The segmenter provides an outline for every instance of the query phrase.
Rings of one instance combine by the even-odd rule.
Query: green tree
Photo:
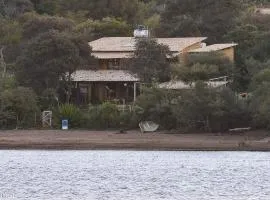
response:
[[[120,19],[107,17],[100,20],[93,20],[89,19],[79,24],[75,27],[75,32],[78,32],[86,37],[89,41],[103,37],[130,36],[132,31],[131,27],[124,21]]]
[[[217,90],[212,88],[206,87],[206,85],[198,81],[194,90],[183,91],[180,98],[178,98],[175,104],[172,109],[177,120],[178,127],[182,127],[193,130],[213,131],[215,132],[226,131],[230,128],[245,126],[250,125],[250,116],[247,104],[238,100],[236,95],[229,88]]]
[[[16,127],[33,127],[35,119],[35,113],[38,112],[37,101],[36,95],[35,94],[32,90],[27,88],[20,87],[15,89],[7,90],[3,91],[0,96],[0,103],[1,107],[0,112],[0,121],[2,126],[16,125]]]
[[[59,0],[59,12],[64,16],[71,12],[74,13],[80,13],[78,12],[84,13],[85,17],[89,19],[90,18],[94,20],[101,20],[107,17],[115,18],[119,18],[125,21],[129,24],[134,25],[142,23],[147,13],[147,5],[143,2],[139,0],[95,0],[91,1],[87,0],[79,0],[81,1],[73,0]]]
[[[179,129],[185,131],[210,131],[217,132],[226,131],[230,128],[249,126],[251,123],[251,115],[248,102],[240,100],[235,93],[228,88],[221,89],[223,88],[216,89],[207,87],[207,85],[200,81],[197,81],[194,89],[180,90],[167,90],[155,88],[144,88],[142,93],[138,98],[135,104],[143,110],[139,115],[141,120],[150,120],[159,124],[162,128],[169,129]]]
[[[253,116],[253,122],[255,127],[258,128],[270,128],[269,123],[270,123],[269,118],[270,120],[270,95],[269,90],[270,84],[268,74],[269,76],[269,71],[268,69],[266,74],[262,74],[258,77],[256,78],[260,79],[264,77],[266,80],[262,82],[261,81],[263,80],[260,80],[260,84],[256,86],[252,93],[250,109],[251,109]],[[255,84],[258,81],[258,80],[255,80]]]
[[[135,25],[136,24],[142,22],[142,17],[143,17],[140,12],[144,7],[144,4],[137,0],[99,0],[97,1],[93,1],[93,2],[89,4],[89,8],[90,12],[89,11],[88,16],[94,19],[101,19],[105,17],[109,17],[111,16],[118,17],[123,19],[131,24]]]
[[[23,38],[24,40],[28,40],[37,36],[40,34],[53,30],[56,30],[60,32],[71,32],[74,26],[73,22],[69,20],[62,17],[48,16],[43,16],[37,15],[33,13],[26,13],[21,19],[22,23],[22,27],[23,33],[22,31]]]
[[[64,83],[64,87],[66,91],[66,101],[69,101],[71,86],[71,74],[80,66],[89,66],[91,50],[87,42],[67,33],[60,33],[57,31],[50,31],[43,34],[41,34],[37,37],[29,42],[20,56],[17,61],[17,66],[16,77],[19,83],[24,86],[33,88],[35,92],[39,95],[45,90],[52,88],[59,88],[61,87],[60,83]]]
[[[229,60],[221,55],[222,54],[214,53],[205,53],[203,54],[196,54],[192,55],[192,54],[186,56],[185,62],[181,62],[175,65],[173,68],[175,79],[180,79],[186,82],[192,82],[201,81],[199,80],[207,81],[212,78],[217,78],[223,76],[230,76],[232,75],[233,67],[233,63]]]
[[[60,3],[56,0],[31,0],[31,1],[34,5],[34,7],[37,12],[37,13],[42,14],[47,14],[52,15],[56,14],[57,8],[57,4]]]
[[[223,38],[228,41],[233,41],[239,44],[236,49],[236,59],[234,71],[234,79],[233,86],[235,90],[240,91],[247,91],[251,82],[252,78],[257,72],[266,67],[267,67],[269,46],[268,44],[269,30],[269,26],[268,22],[269,20],[269,16],[263,15],[256,13],[253,7],[251,6],[255,5],[254,2],[249,2],[251,9],[242,16],[236,19],[238,26],[237,26],[228,32],[228,34]]]
[[[175,129],[177,126],[176,118],[173,110],[174,108],[174,103],[180,94],[176,91],[173,91],[160,89],[156,87],[151,87],[153,88],[144,88],[142,89],[142,93],[137,99],[136,104],[137,108],[139,108],[137,113],[138,117],[141,121],[154,121],[154,122],[159,124],[162,128],[167,129]]]
[[[13,20],[4,19],[0,19],[0,65],[1,75],[3,78],[3,84],[5,81],[7,70],[7,64],[5,60],[5,50],[6,50],[8,46],[19,43],[21,38],[21,28],[18,22]]]
[[[17,17],[26,12],[29,12],[33,10],[33,6],[30,0],[0,0],[0,16],[8,18],[13,18]]]
[[[209,37],[209,41],[220,41],[225,34],[232,29],[235,25],[235,19],[240,15],[242,11],[245,7],[245,3],[241,1],[229,0],[218,0],[220,1],[212,0],[167,0],[165,10],[161,16],[161,34],[165,36],[199,36],[201,35]]]
[[[156,40],[151,38],[140,38],[136,40],[136,49],[134,53],[134,58],[131,59],[131,62],[128,69],[139,76],[142,82],[149,83],[154,82],[152,81],[163,82],[168,81],[170,78],[171,67],[168,58],[171,54],[169,49],[168,46],[166,46],[162,44],[158,44]]]

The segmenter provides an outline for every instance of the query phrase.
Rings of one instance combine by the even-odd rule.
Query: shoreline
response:
[[[230,134],[226,133],[222,134],[202,133],[178,134],[167,134],[166,132],[148,133],[142,134],[138,131],[129,131],[125,134],[120,134],[115,131],[97,131],[75,130],[66,131],[58,130],[13,130],[11,131],[0,131],[0,149],[3,150],[129,150],[152,151],[262,151],[266,152],[270,151],[270,134],[266,131],[252,131],[241,134]]]

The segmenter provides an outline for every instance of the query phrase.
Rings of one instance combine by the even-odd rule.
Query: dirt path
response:
[[[141,134],[135,131],[129,132],[126,134],[117,134],[116,131],[71,131],[49,130],[35,131],[37,130],[20,130],[18,131],[4,131],[0,132],[0,149],[81,149],[130,149],[153,150],[243,150],[266,151],[270,151],[270,135],[264,131],[249,132],[245,134],[236,134],[232,135],[226,134],[219,135],[211,134],[173,134],[155,133]]]

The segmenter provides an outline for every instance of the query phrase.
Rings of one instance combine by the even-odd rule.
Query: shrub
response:
[[[86,121],[85,127],[91,129],[108,129],[121,128],[125,129],[134,128],[138,126],[138,117],[136,113],[132,111],[132,112],[128,111],[120,112],[116,105],[108,102],[103,103],[103,104],[95,106],[90,106],[87,114],[85,115]]]
[[[149,121],[147,120],[153,121],[157,123],[163,128],[167,129],[171,129],[176,127],[176,120],[174,115],[173,114],[173,109],[172,105],[173,101],[178,95],[178,93],[156,88],[144,88],[144,90],[140,97],[139,96],[136,103],[137,107],[137,112],[135,109],[135,113],[138,121]]]
[[[83,123],[83,118],[81,110],[79,108],[72,104],[63,104],[59,106],[58,111],[57,113],[56,111],[56,120],[57,120],[56,124],[60,123],[62,119],[68,119],[69,121],[69,126],[72,128],[81,128],[81,126]]]
[[[100,119],[105,126],[105,128],[108,128],[117,127],[117,126],[119,122],[119,111],[116,105],[106,102],[100,106]]]
[[[2,126],[2,128],[16,128],[20,127],[21,128],[25,128],[34,127],[35,125],[35,118],[39,112],[39,110],[37,104],[37,98],[35,94],[32,89],[21,87],[17,88],[3,91],[0,96],[0,106],[1,104],[0,113],[0,119]]]
[[[253,92],[253,94],[251,98],[251,103],[250,108],[252,112],[253,122],[255,127],[258,128],[265,128],[270,129],[270,94],[269,90],[270,84],[269,82],[265,82],[258,86],[257,85],[257,89]]]
[[[13,112],[9,110],[5,110],[5,109],[0,111],[0,128],[3,129],[9,128],[16,127],[16,113]]]
[[[102,129],[111,128],[115,128],[120,126],[119,117],[119,111],[116,105],[108,102],[106,102],[102,104],[97,106],[90,106],[89,109],[88,114],[88,118],[87,127],[90,128]]]
[[[51,109],[57,106],[58,104],[58,96],[55,90],[56,89],[46,89],[46,90],[42,92],[41,96],[39,96],[39,105],[42,111],[43,110]]]
[[[142,120],[150,120],[160,124],[161,128],[168,129],[181,129],[187,131],[209,131],[216,132],[225,131],[231,128],[247,126],[251,123],[251,116],[248,105],[248,102],[238,99],[234,92],[229,89],[215,89],[206,87],[205,84],[197,82],[195,89],[176,91],[168,91],[155,88],[148,89],[138,98],[137,105],[141,107],[143,111],[140,116]]]
[[[130,112],[130,111],[121,112],[119,117],[120,127],[120,128],[125,129],[134,129],[138,128],[138,125],[140,121],[140,117],[138,113],[136,112],[136,108],[134,108],[134,110]]]

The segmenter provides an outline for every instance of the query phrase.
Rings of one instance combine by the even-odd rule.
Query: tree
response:
[[[131,59],[131,62],[129,68],[131,71],[139,76],[142,82],[150,83],[154,81],[161,82],[169,81],[171,73],[170,75],[171,70],[169,60],[168,62],[168,57],[171,56],[170,50],[169,50],[168,46],[166,46],[162,44],[158,44],[156,40],[151,38],[140,38],[136,40],[136,49],[134,53],[134,58]]]
[[[187,56],[185,62],[181,62],[175,65],[173,69],[174,73],[173,73],[175,77],[173,78],[182,80],[186,82],[207,81],[213,78],[217,78],[223,76],[230,76],[232,75],[233,67],[233,63],[222,55],[217,53],[205,53],[203,54],[196,54],[192,55],[192,54]]]
[[[140,107],[143,112],[140,114],[141,120],[150,120],[159,124],[162,128],[171,129],[178,129],[186,131],[210,131],[217,132],[226,131],[230,128],[245,126],[250,125],[251,117],[247,101],[239,100],[233,91],[228,88],[222,89],[216,89],[207,87],[202,81],[197,81],[194,89],[180,90],[169,90],[159,89],[154,87],[150,88],[144,88],[142,94],[137,98],[136,105]]]
[[[137,98],[136,103],[137,108],[139,108],[137,114],[140,119],[140,121],[149,121],[149,120],[153,121],[161,126],[161,128],[170,129],[175,129],[177,126],[176,118],[173,109],[174,109],[173,104],[176,98],[177,99],[180,94],[176,91],[165,90],[154,87],[150,88],[143,88],[142,90],[142,94]]]
[[[68,33],[61,33],[57,31],[50,31],[40,35],[29,42],[20,56],[17,61],[17,66],[16,77],[20,85],[33,88],[35,92],[39,95],[44,91],[50,88],[60,88],[60,79],[64,86],[67,95],[65,100],[68,101],[71,93],[71,74],[80,66],[87,66],[90,61],[91,50],[87,42]]]
[[[21,20],[22,21],[22,25],[23,33],[22,31],[23,38],[24,40],[28,40],[37,36],[40,34],[53,30],[58,30],[56,31],[62,32],[66,31],[71,32],[71,31],[74,26],[73,22],[68,19],[62,18],[64,17],[46,16],[42,16],[31,13],[28,13],[23,16]]]
[[[3,84],[5,81],[7,70],[7,64],[5,60],[5,51],[8,45],[9,46],[10,45],[19,43],[21,36],[21,30],[20,26],[17,21],[5,19],[0,19],[0,65],[1,75],[3,78]]]
[[[234,71],[234,79],[233,86],[235,90],[242,92],[247,91],[251,82],[253,76],[258,72],[264,68],[268,67],[269,63],[268,59],[269,49],[268,45],[269,31],[269,16],[256,13],[254,9],[252,8],[242,16],[236,19],[238,25],[228,32],[224,39],[228,41],[233,41],[239,44],[236,49],[236,59]],[[256,3],[249,1],[250,8]]]
[[[252,79],[251,89],[255,90],[259,88],[263,85],[267,83],[270,83],[270,69],[268,65],[268,68],[262,70],[254,75]]]
[[[259,61],[265,62],[265,61],[269,60],[270,46],[270,38],[269,40],[270,33],[267,33],[261,37],[261,40],[258,40],[256,45],[251,49],[251,51],[253,58]]]
[[[265,74],[263,73],[257,78],[260,79],[267,79],[263,81],[259,79],[260,84],[256,86],[252,93],[251,99],[251,103],[250,108],[252,112],[253,116],[253,122],[255,127],[258,128],[270,128],[269,124],[270,122],[270,96],[269,89],[270,85],[269,78],[269,69]],[[255,80],[255,84],[259,80]]]
[[[78,32],[83,35],[90,40],[99,39],[97,38],[106,37],[128,36],[131,34],[132,30],[130,26],[124,21],[120,19],[107,17],[100,20],[93,20],[89,19],[79,24],[75,27],[75,32]]]
[[[32,90],[27,88],[20,87],[15,89],[7,90],[3,91],[0,96],[0,125],[4,126],[15,125],[17,126],[15,127],[22,126],[27,126],[33,127],[34,118],[35,114],[38,110],[37,103],[37,99],[35,94]]]
[[[235,26],[235,21],[236,17],[240,15],[242,10],[244,10],[246,4],[241,1],[229,0],[218,0],[220,1],[212,0],[167,0],[165,10],[161,16],[161,29],[160,34],[166,36],[200,36],[200,35],[209,37],[209,41],[217,41],[221,40],[223,36]]]
[[[147,5],[143,2],[139,0],[93,0],[95,1],[83,0],[78,1],[76,0],[59,0],[59,11],[63,16],[67,16],[68,12],[76,13],[80,12],[85,14],[86,19],[101,20],[104,18],[108,17],[121,19],[125,21],[129,24],[134,26],[134,25],[142,23],[147,13]]]
[[[61,89],[65,91],[66,101],[69,101],[69,97],[71,93],[71,75],[77,68],[86,68],[91,61],[91,56],[90,54],[91,50],[88,44],[88,41],[79,34],[74,34],[73,31],[74,25],[72,21],[61,17],[41,16],[31,13],[27,13],[21,18],[23,41],[23,50],[21,54],[17,59],[16,70],[16,77],[19,83],[24,86],[32,87],[39,96],[43,94],[44,91],[52,89]]]
[[[0,0],[0,16],[8,18],[14,18],[26,12],[29,12],[33,10],[33,6],[30,0]]]
[[[34,5],[34,7],[37,12],[37,13],[42,14],[47,14],[52,15],[56,14],[57,7],[57,3],[60,3],[56,0],[31,0],[31,1]]]
[[[230,128],[241,126],[246,126],[250,124],[250,114],[248,108],[248,104],[237,99],[235,93],[228,88],[224,89],[218,89],[208,88],[205,84],[201,82],[197,82],[195,88],[191,90],[182,91],[181,98],[178,98],[174,105],[172,109],[177,120],[178,127],[186,128],[193,130],[210,131],[217,132],[226,131]]]

